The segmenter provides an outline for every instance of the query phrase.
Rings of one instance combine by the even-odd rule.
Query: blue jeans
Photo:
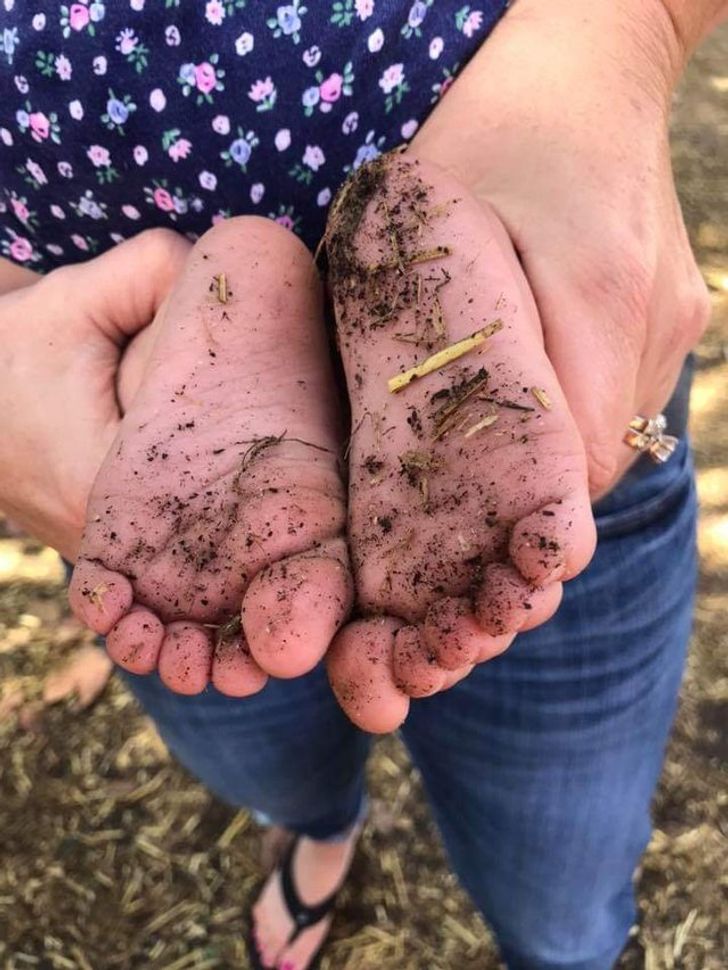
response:
[[[689,449],[684,441],[670,463],[654,468],[642,460],[596,509],[600,541],[590,568],[566,586],[563,606],[549,623],[518,638],[508,652],[478,668],[454,690],[415,703],[401,734],[420,772],[455,871],[495,931],[510,970],[608,970],[617,958],[635,916],[631,878],[650,833],[649,808],[674,712],[690,630],[696,565],[694,540],[696,503]],[[296,681],[272,682],[257,696],[242,702],[225,698],[212,689],[193,699],[170,694],[156,678],[129,678],[130,685],[181,762],[224,800],[259,810],[283,826],[319,838],[333,837],[352,824],[364,799],[363,770],[370,742],[340,714],[321,668]]]

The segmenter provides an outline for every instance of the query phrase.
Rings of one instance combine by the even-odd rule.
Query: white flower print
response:
[[[29,157],[26,161],[25,166],[28,173],[31,177],[39,186],[47,184],[48,180],[41,166],[31,159]]]
[[[96,2],[98,3],[92,3],[89,8],[89,17],[92,22],[100,22],[105,16],[106,11],[105,8],[105,4]]]
[[[125,237],[121,234],[116,232],[111,232],[109,236],[113,243],[118,244],[124,241]]]
[[[107,58],[101,55],[94,58],[92,64],[94,74],[101,76],[105,75],[107,71]]]
[[[315,107],[319,103],[320,97],[320,90],[318,86],[314,86],[309,88],[308,88],[303,92],[302,101],[304,107],[311,108]]]
[[[305,50],[302,56],[304,64],[309,67],[315,67],[321,59],[322,53],[318,46],[315,45]]]
[[[404,139],[408,140],[412,138],[418,129],[418,121],[415,119],[410,119],[401,126],[401,134]]]
[[[60,161],[57,166],[57,169],[60,175],[65,178],[73,178],[73,168],[71,164],[67,161]]]
[[[201,187],[206,190],[213,191],[217,188],[217,178],[214,173],[207,171],[203,171],[199,173],[198,181]]]
[[[325,156],[322,150],[319,146],[313,146],[307,145],[303,157],[303,163],[315,172],[325,163]]]
[[[381,50],[384,44],[384,34],[381,28],[377,28],[369,37],[367,43],[368,48],[371,53],[375,53]]]
[[[146,148],[141,145],[137,145],[133,151],[133,156],[135,161],[137,165],[142,166],[148,161],[148,152]]]
[[[166,96],[162,90],[157,88],[150,93],[149,100],[150,105],[155,111],[159,112],[163,111],[166,106],[167,102]]]
[[[145,0],[130,0],[130,5],[132,9],[138,12],[143,10],[145,5]]]
[[[74,120],[82,120],[84,116],[84,109],[82,103],[77,99],[70,102],[68,106],[69,110],[69,113]]]
[[[353,111],[346,116],[342,124],[342,133],[347,134],[347,135],[355,132],[358,126],[359,118],[358,112]]]
[[[236,39],[235,44],[236,53],[240,56],[245,56],[253,50],[254,46],[254,38],[252,34],[248,32],[244,32]]]
[[[287,129],[281,129],[276,134],[274,141],[275,146],[278,151],[281,152],[285,151],[291,144],[291,132]]]
[[[37,31],[41,31],[45,28],[46,24],[46,14],[40,13],[34,16],[32,20],[32,25],[33,29]]]
[[[256,183],[251,186],[250,195],[251,200],[254,204],[258,204],[262,199],[264,195],[265,189],[264,185],[261,183]]]
[[[60,206],[56,204],[52,204],[50,207],[50,212],[56,219],[63,220],[67,217],[64,211]]]
[[[132,220],[138,220],[141,216],[140,212],[135,206],[128,204],[123,205],[121,210],[124,215],[128,218]]]
[[[388,95],[398,86],[401,85],[404,79],[404,68],[402,63],[390,65],[384,72],[378,83],[383,92]]]
[[[316,201],[318,206],[323,207],[327,206],[332,198],[332,193],[329,187],[323,189],[318,193]]]
[[[26,94],[29,90],[29,84],[26,77],[22,75],[16,75],[14,80],[16,87],[21,94]]]
[[[217,115],[212,121],[212,127],[215,132],[222,135],[227,135],[231,129],[229,116],[224,115]]]
[[[8,147],[12,146],[14,141],[11,132],[6,128],[2,127],[0,130],[0,139]]]
[[[440,56],[444,48],[444,41],[442,37],[438,36],[433,38],[429,46],[429,58],[436,61]]]
[[[30,121],[30,117],[28,111],[23,109],[19,109],[16,113],[16,121],[18,125],[21,129],[25,129],[29,127]]]
[[[78,234],[73,234],[71,237],[72,242],[80,249],[83,251],[87,251],[89,247],[87,242],[85,238]]]
[[[223,4],[220,0],[208,0],[205,9],[205,16],[207,21],[214,26],[218,26],[222,24],[226,13]]]
[[[165,30],[165,41],[167,45],[172,47],[179,46],[181,42],[181,37],[179,29],[174,25],[169,25]]]

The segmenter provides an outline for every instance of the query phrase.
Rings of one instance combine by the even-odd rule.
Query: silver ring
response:
[[[668,461],[674,452],[679,442],[678,438],[665,434],[667,427],[667,421],[663,413],[653,418],[646,418],[637,414],[630,422],[626,433],[623,439],[624,443],[638,452],[647,454],[654,462],[660,464]]]

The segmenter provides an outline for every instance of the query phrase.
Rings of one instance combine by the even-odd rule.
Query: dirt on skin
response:
[[[247,966],[241,935],[243,914],[259,879],[257,832],[247,816],[222,806],[173,763],[154,731],[116,677],[92,710],[77,714],[69,701],[47,709],[39,701],[44,674],[87,638],[67,621],[61,570],[52,552],[6,533],[0,540],[0,964],[3,970],[126,970],[244,970]],[[725,401],[728,363],[728,29],[722,29],[697,54],[675,102],[674,159],[691,237],[714,299],[713,324],[699,351],[692,424],[703,513],[700,534],[702,568],[693,645],[679,715],[655,806],[656,830],[639,879],[641,924],[621,970],[724,970],[728,939],[720,882],[728,868],[725,725],[728,684],[728,429]],[[395,739],[378,743],[371,763],[372,813],[323,965],[326,970],[496,970],[499,966],[494,943],[446,866],[416,775]]]

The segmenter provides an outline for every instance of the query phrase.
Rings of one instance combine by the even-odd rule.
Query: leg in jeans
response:
[[[600,544],[593,563],[583,575],[566,585],[564,605],[550,623],[519,637],[507,653],[483,666],[452,691],[415,704],[402,732],[423,777],[454,866],[477,905],[494,927],[510,970],[608,970],[617,958],[635,916],[631,878],[650,833],[649,809],[674,711],[691,623],[695,567],[695,495],[686,443],[669,463],[647,474],[635,469],[599,507]]]
[[[281,826],[318,840],[330,839],[349,829],[360,815],[364,801],[363,769],[370,740],[350,724],[336,704],[321,666],[307,676],[291,681],[271,680],[260,694],[242,699],[227,698],[211,687],[201,695],[186,697],[172,693],[155,677],[126,676],[128,685],[155,722],[165,741],[178,760],[210,789],[230,804],[249,807]]]

